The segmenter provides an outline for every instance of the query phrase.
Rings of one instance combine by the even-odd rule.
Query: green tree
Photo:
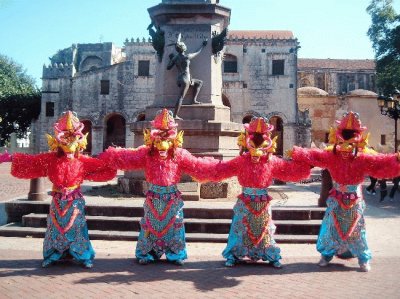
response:
[[[11,133],[15,132],[19,138],[26,135],[30,124],[33,119],[37,119],[40,113],[40,105],[41,93],[35,85],[33,79],[29,76],[26,73],[22,66],[6,56],[0,54],[0,146],[4,146],[8,139]]]
[[[372,0],[366,11],[371,15],[371,25],[367,33],[372,43],[373,48],[375,52],[376,67],[377,73],[377,85],[379,90],[385,94],[391,94],[396,87],[400,89],[400,15],[397,14],[392,5],[393,0]]]

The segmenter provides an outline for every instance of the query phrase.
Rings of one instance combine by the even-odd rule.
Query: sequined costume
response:
[[[300,161],[329,170],[333,180],[333,187],[330,192],[327,201],[327,208],[323,220],[317,242],[317,249],[321,254],[320,266],[325,266],[335,256],[346,258],[357,257],[362,271],[369,271],[370,267],[369,262],[371,258],[371,253],[366,240],[366,232],[364,216],[365,204],[361,190],[361,185],[366,175],[381,178],[398,176],[400,169],[397,154],[387,155],[373,153],[367,147],[368,137],[361,134],[365,129],[361,124],[356,113],[350,112],[340,121],[337,129],[331,129],[330,140],[331,145],[326,150],[294,148],[292,155],[293,160]]]
[[[267,190],[274,178],[283,181],[296,181],[306,178],[310,175],[310,167],[303,163],[296,163],[282,159],[272,155],[276,146],[276,140],[271,140],[270,136],[273,126],[268,124],[264,118],[254,118],[250,123],[245,125],[246,132],[239,137],[239,145],[243,154],[229,161],[222,161],[215,167],[214,180],[218,180],[235,175],[243,188],[233,209],[234,213],[228,239],[228,243],[223,252],[223,256],[226,260],[226,266],[232,266],[240,260],[247,257],[254,261],[261,259],[269,262],[276,267],[280,267],[280,249],[274,240],[275,226],[272,219],[270,203],[272,199]]]
[[[55,125],[56,139],[48,135],[51,152],[34,155],[22,154],[17,153],[12,155],[12,163],[11,174],[17,178],[28,179],[43,177],[48,177],[53,184],[52,199],[49,214],[47,218],[47,227],[43,247],[43,254],[44,260],[42,264],[45,267],[65,257],[69,254],[77,261],[88,267],[92,266],[95,254],[88,236],[88,230],[85,217],[85,202],[80,189],[83,180],[104,181],[112,179],[116,174],[116,170],[110,167],[104,162],[98,159],[79,154],[86,144],[86,136],[78,134],[77,125],[81,124],[74,114],[68,110]]]
[[[158,113],[152,124],[152,130],[144,130],[145,145],[136,149],[110,148],[100,156],[119,169],[126,170],[143,169],[149,186],[144,205],[144,217],[140,220],[141,228],[136,249],[136,256],[140,264],[144,264],[160,259],[164,253],[168,261],[180,264],[187,258],[185,238],[185,231],[183,223],[183,203],[181,195],[176,186],[184,172],[198,179],[205,179],[210,166],[218,162],[211,159],[194,157],[187,150],[180,148],[182,144],[182,131],[177,133],[176,124],[170,111],[164,109]]]

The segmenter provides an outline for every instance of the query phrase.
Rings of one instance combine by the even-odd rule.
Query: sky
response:
[[[150,22],[147,8],[157,5],[162,0],[4,0],[0,0],[0,54],[6,55],[22,65],[28,74],[35,79],[39,88],[43,64],[49,64],[49,58],[59,50],[69,47],[73,44],[82,43],[112,42],[118,46],[122,46],[126,38],[148,37],[147,27]],[[300,43],[299,58],[373,59],[374,55],[370,41],[366,33],[372,21],[365,10],[371,0],[220,0],[220,4],[231,9],[230,30],[291,30]],[[400,0],[394,0],[393,5],[397,13],[400,13]]]

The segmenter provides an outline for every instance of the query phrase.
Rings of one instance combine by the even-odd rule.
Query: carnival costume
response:
[[[366,240],[366,230],[364,218],[365,203],[362,195],[361,184],[364,180],[364,176],[368,175],[378,178],[397,177],[400,170],[397,154],[388,155],[378,154],[367,148],[368,134],[362,134],[367,128],[362,126],[357,113],[349,112],[344,115],[341,121],[336,121],[338,125],[336,129],[331,128],[329,139],[330,145],[325,150],[313,149],[294,148],[292,155],[293,160],[300,161],[329,170],[333,180],[333,187],[330,191],[327,201],[327,208],[322,223],[317,242],[317,249],[321,254],[320,266],[326,266],[333,257],[348,258],[357,257],[361,270],[366,272],[370,270],[371,253]]]
[[[48,177],[53,184],[52,197],[43,247],[43,268],[54,262],[69,256],[88,268],[92,267],[95,254],[88,236],[88,230],[85,217],[85,202],[80,189],[83,180],[107,181],[115,177],[116,171],[101,160],[80,154],[87,144],[87,136],[82,133],[83,125],[72,111],[66,111],[54,126],[55,137],[47,135],[48,142],[51,152],[32,155],[16,153],[8,157],[7,161],[12,161],[11,174],[17,178],[28,179],[43,177]]]
[[[144,136],[145,145],[136,149],[110,148],[102,154],[100,158],[108,160],[111,165],[123,170],[133,170],[144,169],[146,179],[149,184],[149,188],[144,205],[144,216],[140,222],[141,228],[135,253],[139,263],[144,264],[158,260],[164,253],[168,261],[181,265],[187,257],[184,226],[183,205],[181,194],[177,188],[177,184],[180,180],[182,174],[186,173],[198,179],[205,179],[212,164],[219,161],[207,158],[197,158],[193,156],[186,150],[181,148],[183,141],[183,131],[178,131],[171,111],[164,109],[156,114],[155,119],[151,122],[152,130],[144,129]]]
[[[276,228],[272,220],[271,207],[270,203],[272,198],[268,193],[268,189],[274,178],[283,181],[296,181],[307,178],[310,174],[310,168],[307,164],[284,160],[273,155],[276,148],[276,137],[271,141],[272,125],[268,124],[264,118],[253,118],[249,124],[244,124],[245,132],[239,136],[238,144],[241,149],[241,155],[229,161],[221,161],[215,169],[214,180],[219,180],[236,175],[243,189],[234,208],[234,213],[228,239],[228,243],[222,254],[226,261],[225,266],[233,266],[240,260],[247,257],[255,261],[260,259],[270,262],[274,267],[281,268],[280,258],[281,260],[280,249],[273,238]]]

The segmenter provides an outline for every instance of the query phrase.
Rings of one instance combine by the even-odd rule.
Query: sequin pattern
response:
[[[151,184],[144,205],[144,217],[140,220],[141,229],[136,250],[136,257],[139,259],[145,259],[151,261],[159,259],[164,253],[169,261],[181,260],[187,259],[185,237],[185,231],[183,221],[183,202],[180,193],[175,186],[164,187]]]
[[[71,201],[60,199],[60,196],[53,196],[49,214],[47,218],[47,227],[43,247],[43,254],[44,260],[56,261],[64,257],[68,253],[75,259],[80,262],[93,261],[95,254],[88,236],[88,230],[86,222],[84,209],[85,203],[83,198],[78,198]]]
[[[349,197],[343,206],[340,202],[343,198],[338,199],[330,195],[327,201],[327,207],[318,238],[317,245],[317,250],[328,260],[334,256],[345,257],[357,257],[362,264],[371,259],[371,253],[367,245],[365,225],[364,217],[365,203],[362,199],[360,185],[340,185],[334,182],[334,186],[337,191],[330,194],[337,194],[337,192],[344,192],[356,194],[359,199],[353,203]]]
[[[237,202],[234,207],[234,215],[229,234],[227,247],[223,250],[223,257],[233,261],[242,259],[247,257],[253,260],[257,260],[261,259],[265,261],[275,262],[281,260],[280,249],[273,238],[274,233],[276,228],[272,221],[271,216],[270,197],[268,196],[267,189],[249,188],[244,188],[244,191],[239,197]]]

